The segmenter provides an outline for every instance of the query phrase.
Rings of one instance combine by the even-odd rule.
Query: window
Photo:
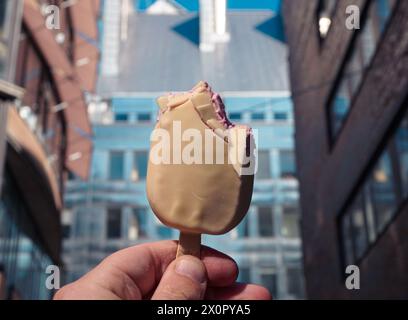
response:
[[[331,117],[332,137],[335,138],[343,125],[345,119],[349,111],[351,98],[346,80],[348,79],[342,79],[338,89],[334,97],[331,108]]]
[[[349,214],[347,214],[342,217],[342,224],[341,226],[343,251],[344,263],[346,266],[354,263],[354,249],[352,236],[351,223],[351,218]]]
[[[0,78],[11,81],[9,73],[10,65],[10,58],[14,56],[14,52],[12,52],[13,44],[12,42],[14,41],[18,42],[18,39],[13,39],[14,30],[21,21],[17,21],[16,17],[18,1],[6,0],[2,0],[0,3]]]
[[[151,114],[149,113],[139,113],[138,112],[137,117],[138,122],[150,122],[151,120]]]
[[[248,267],[240,267],[239,270],[239,274],[238,281],[244,283],[250,283],[251,281],[250,268]]]
[[[354,240],[354,247],[355,259],[359,259],[364,253],[367,247],[368,243],[368,239],[365,221],[364,204],[360,194],[355,200],[351,208],[351,213],[350,211],[351,216],[352,232]]]
[[[264,269],[260,271],[260,273],[261,285],[265,286],[269,291],[274,299],[278,298],[277,297],[277,277],[276,272],[274,268],[267,268],[269,269]]]
[[[286,121],[288,120],[288,116],[287,112],[274,112],[274,120],[279,121]]]
[[[256,178],[261,179],[270,179],[271,177],[270,159],[270,155],[269,151],[264,150],[260,150],[258,153],[258,166],[256,176]]]
[[[397,0],[375,0],[375,2],[373,6],[373,11],[375,11],[375,15],[377,18],[378,29],[381,34],[384,31],[387,24],[389,18],[392,12],[392,8],[396,1]]]
[[[286,271],[287,279],[288,293],[295,297],[296,298],[301,298],[303,295],[303,276],[301,268],[297,267],[288,267]]]
[[[71,225],[65,224],[63,224],[62,227],[62,235],[63,239],[68,239],[70,238],[71,230]]]
[[[332,142],[336,139],[350,111],[353,98],[356,94],[363,80],[363,76],[370,64],[374,55],[381,35],[384,30],[384,27],[388,21],[391,13],[391,0],[375,0],[369,8],[368,14],[361,30],[357,30],[356,36],[349,54],[342,71],[341,71],[338,83],[334,89],[332,98],[328,107],[330,126],[330,134]],[[384,8],[379,11],[378,8]]]
[[[295,206],[284,206],[283,209],[283,220],[282,235],[287,238],[298,238],[299,236],[299,217],[298,208]]]
[[[146,151],[136,151],[134,154],[134,164],[132,172],[132,181],[138,181],[143,180],[145,179],[147,174],[148,156],[148,152]]]
[[[260,206],[262,207],[258,207],[258,223],[259,233],[260,237],[273,237],[274,235],[273,215],[272,208],[270,207],[264,207]]]
[[[70,170],[68,170],[68,180],[71,181],[77,181],[79,178],[74,174],[76,173],[74,173]]]
[[[367,67],[369,64],[375,53],[377,39],[376,38],[374,21],[372,15],[367,18],[366,24],[362,30],[360,37],[357,42],[355,51],[360,52],[362,60],[361,63],[361,67]]]
[[[289,178],[295,177],[295,170],[296,172],[295,165],[295,158],[294,151],[290,150],[281,150],[279,153],[280,168],[281,172],[281,176],[282,178],[286,178],[291,177]]]
[[[128,239],[131,240],[136,240],[146,236],[147,234],[147,217],[148,211],[144,208],[134,208],[131,213],[128,226]]]
[[[237,227],[237,229],[238,235],[237,233],[238,238],[245,238],[249,237],[249,220],[246,216]]]
[[[378,238],[385,230],[390,223],[399,212],[399,208],[408,200],[407,179],[407,172],[408,160],[407,156],[408,122],[408,111],[407,109],[398,126],[388,140],[384,142],[384,146],[377,159],[373,160],[372,168],[368,171],[354,197],[350,200],[350,204],[345,209],[339,220],[341,243],[343,254],[343,262],[347,265],[354,264],[363,257],[368,248],[376,242]]]
[[[402,186],[402,196],[407,199],[408,195],[408,117],[404,117],[401,125],[396,133],[395,139],[396,147],[398,155],[397,156],[399,160],[398,162],[400,169],[400,174]]]
[[[363,186],[362,195],[363,201],[363,205],[365,210],[365,214],[366,224],[368,236],[368,240],[371,244],[374,240],[375,242],[376,234],[376,230],[373,205],[371,198],[370,189],[368,182]]]
[[[341,232],[344,261],[346,265],[354,263],[362,257],[367,250],[369,244],[374,242],[378,236],[384,229],[395,213],[397,208],[397,199],[391,163],[391,159],[387,150],[385,151],[372,171],[367,181],[358,192],[351,205],[342,218],[341,227]]]
[[[235,113],[230,113],[229,118],[230,120],[235,121],[233,120],[238,121],[242,119],[242,114],[237,112],[233,112]]]
[[[122,113],[116,113],[115,116],[115,121],[118,122],[126,122],[130,119],[129,118],[128,114]]]
[[[381,231],[390,220],[396,208],[396,197],[394,181],[389,153],[386,151],[382,156],[374,169],[369,182],[373,206],[376,219],[377,231]]]
[[[107,227],[107,239],[117,239],[121,238],[121,223],[122,219],[121,214],[121,209],[119,208],[109,208],[107,212],[107,219],[106,223]]]
[[[124,152],[118,151],[114,151],[110,153],[110,179],[113,180],[123,180],[124,176]]]
[[[262,112],[256,112],[251,114],[251,119],[255,121],[261,121],[265,120],[265,114]]]
[[[72,217],[72,211],[67,209],[64,209],[62,212],[61,216],[62,232],[63,238],[65,239],[69,238],[71,233]]]

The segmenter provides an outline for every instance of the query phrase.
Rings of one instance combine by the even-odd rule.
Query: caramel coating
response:
[[[238,224],[248,211],[252,196],[254,175],[241,175],[237,165],[228,163],[228,141],[215,130],[234,130],[243,127],[232,126],[227,119],[221,119],[213,100],[213,94],[207,83],[201,81],[189,92],[180,94],[161,97],[157,100],[161,113],[155,128],[164,129],[172,134],[174,121],[181,123],[181,132],[191,128],[199,130],[202,137],[211,129],[212,138],[225,145],[224,150],[224,164],[154,164],[149,156],[146,188],[149,202],[154,213],[166,225],[187,233],[203,233],[216,235],[228,232]],[[210,151],[206,149],[203,142],[201,151],[202,155]],[[182,149],[191,142],[181,141]],[[155,146],[157,142],[151,142],[151,149]],[[170,134],[172,146],[174,137]],[[243,142],[249,144],[248,140]]]

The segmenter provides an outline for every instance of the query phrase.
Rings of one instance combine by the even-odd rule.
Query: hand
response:
[[[135,246],[117,252],[108,257],[92,270],[80,279],[60,289],[53,299],[84,300],[111,300],[115,299],[132,300],[148,299],[177,300],[226,299],[244,299],[248,300],[263,299],[271,299],[269,291],[261,286],[237,283],[238,269],[236,263],[229,257],[213,249],[202,246],[201,260],[192,256],[183,256],[175,260],[177,245],[176,241],[163,241]]]

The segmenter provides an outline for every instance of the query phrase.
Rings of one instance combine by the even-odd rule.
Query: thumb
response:
[[[207,276],[205,266],[201,260],[193,256],[186,255],[178,258],[171,263],[166,270],[159,284],[152,297],[153,300],[200,300],[204,298],[207,285]]]

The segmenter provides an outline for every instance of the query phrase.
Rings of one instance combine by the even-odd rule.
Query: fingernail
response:
[[[196,258],[192,257],[181,257],[177,262],[175,268],[176,273],[180,274],[180,275],[188,277],[194,281],[198,282],[199,283],[204,283],[206,280],[206,272],[203,263]]]

